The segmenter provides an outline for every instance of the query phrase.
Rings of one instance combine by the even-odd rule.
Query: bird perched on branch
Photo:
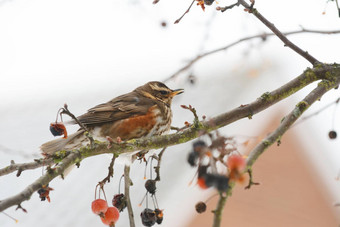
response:
[[[102,140],[108,137],[114,139],[119,137],[123,140],[127,140],[135,138],[148,137],[155,135],[160,135],[170,130],[172,117],[171,105],[173,97],[184,92],[183,89],[172,90],[162,83],[155,81],[147,83],[131,92],[117,97],[108,102],[96,106],[88,110],[88,112],[76,118],[88,129],[94,139]],[[80,129],[75,133],[70,135],[66,138],[60,138],[43,144],[40,148],[45,156],[49,156],[60,150],[70,150],[78,148],[87,144],[88,140],[84,134],[85,129]]]

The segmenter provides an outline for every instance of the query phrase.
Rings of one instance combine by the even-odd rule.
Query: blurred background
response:
[[[172,89],[185,88],[185,93],[175,98],[173,105],[173,125],[179,127],[193,120],[192,113],[179,107],[183,104],[194,106],[200,116],[204,115],[208,118],[254,100],[265,92],[275,89],[298,75],[312,65],[286,47],[275,36],[266,40],[254,39],[200,60],[189,69],[171,80],[167,80],[171,75],[199,54],[225,46],[244,37],[268,32],[267,28],[240,7],[222,13],[215,10],[216,6],[225,6],[234,2],[222,1],[206,7],[205,12],[195,4],[179,24],[172,23],[187,10],[192,1],[174,0],[162,0],[154,6],[151,1],[76,0],[0,0],[0,168],[5,167],[13,160],[18,163],[40,157],[39,145],[54,138],[49,131],[49,124],[55,120],[58,109],[66,103],[75,115],[80,115],[90,108],[136,88],[151,80],[167,81],[167,85]],[[247,191],[243,190],[244,186],[238,186],[227,203],[222,226],[334,226],[340,225],[340,208],[333,205],[340,202],[338,177],[340,166],[339,139],[330,140],[327,133],[331,130],[339,130],[339,109],[335,105],[295,126],[283,137],[281,147],[272,146],[254,165],[254,180],[262,184]],[[36,192],[28,202],[23,202],[22,206],[28,210],[27,214],[12,207],[4,211],[19,220],[17,224],[0,212],[0,226],[104,226],[91,211],[90,207],[94,197],[95,184],[106,176],[111,157],[107,154],[83,160],[79,169],[74,169],[65,180],[57,179],[52,182],[51,203],[41,202]],[[195,214],[194,205],[199,201],[203,201],[215,194],[214,190],[201,190],[193,183],[189,185],[196,172],[185,161],[191,146],[191,142],[168,148],[163,157],[161,168],[161,181],[156,188],[159,207],[164,210],[164,226],[211,226],[217,197],[209,200],[207,212],[202,215]],[[305,28],[320,30],[339,30],[340,19],[334,2],[299,0],[274,1],[257,0],[255,6],[262,14],[284,32]],[[240,152],[247,154],[255,144],[278,126],[280,121],[316,84],[312,85],[249,120],[245,119],[221,129],[220,133],[226,136],[233,136],[241,143],[249,140],[248,146],[240,146]],[[321,61],[329,63],[340,62],[339,35],[299,34],[288,38]],[[0,200],[18,193],[42,174],[41,169],[24,171],[18,179],[14,173],[0,178]],[[136,222],[137,226],[141,226],[139,215],[146,205],[138,206],[145,193],[143,175],[145,164],[136,162],[131,166],[131,177],[134,184],[131,190]],[[114,178],[105,188],[109,201],[118,190],[118,182],[123,170],[123,161],[116,160]],[[337,99],[340,91],[336,90],[328,93],[305,114],[311,114]],[[128,218],[125,210],[116,226],[128,226]],[[77,127],[70,127],[69,132],[76,131]]]

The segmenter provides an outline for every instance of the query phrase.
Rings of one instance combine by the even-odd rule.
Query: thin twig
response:
[[[156,178],[153,180],[158,181],[160,181],[160,166],[162,157],[167,147],[164,147],[160,152],[158,155],[157,162],[158,160],[157,166],[154,167],[156,174]]]
[[[257,9],[253,8],[253,5],[255,1],[253,1],[252,5],[250,5],[246,2],[243,0],[239,0],[239,3],[243,5],[247,10],[248,8],[248,12],[252,14],[256,17],[274,33],[284,44],[293,50],[308,61],[314,66],[319,63],[321,62],[311,55],[306,51],[303,50],[292,42],[278,29],[274,26],[274,24],[269,21],[261,14],[259,12]]]
[[[196,0],[193,0],[190,6],[189,7],[180,18],[179,18],[173,23],[175,24],[179,23],[181,20],[185,15],[186,14],[189,12],[193,4]]]
[[[80,122],[76,116],[69,111],[68,106],[65,102],[64,107],[62,110],[61,114],[65,114],[71,117],[84,131],[88,131],[86,126]]]
[[[268,37],[276,35],[273,33],[262,33],[256,35],[244,37],[225,46],[215,49],[206,52],[196,56],[196,57],[192,59],[184,66],[178,70],[170,76],[164,80],[162,81],[167,82],[175,78],[180,74],[185,71],[191,68],[191,66],[195,64],[196,62],[205,57],[216,53],[222,51],[226,50],[243,42],[251,40],[261,38],[259,39],[266,40],[267,38]],[[283,33],[285,36],[303,33],[322,34],[339,34],[340,30],[335,30],[323,31],[308,29],[302,28],[302,29],[295,31],[287,32]]]
[[[130,198],[130,187],[132,184],[132,182],[129,175],[130,173],[130,166],[125,164],[124,171],[125,192],[124,192],[127,204],[128,215],[129,217],[130,227],[135,227],[135,224],[133,211]]]
[[[114,168],[113,168],[116,157],[113,153],[113,156],[111,160],[110,164],[108,168],[108,174],[103,180],[99,182],[99,186],[100,184],[102,188],[107,182],[110,182],[110,178],[112,178],[114,173]]]

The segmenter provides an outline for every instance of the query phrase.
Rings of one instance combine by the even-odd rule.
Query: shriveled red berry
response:
[[[51,123],[50,126],[50,132],[55,136],[59,136],[64,135],[64,138],[67,138],[67,132],[66,128],[62,122],[54,122],[56,123]]]
[[[93,201],[91,206],[93,213],[97,214],[98,215],[103,216],[107,210],[108,209],[108,205],[106,201],[102,199],[97,199]]]
[[[120,194],[118,194],[114,195],[114,197],[112,201],[112,204],[115,208],[116,206],[121,213],[127,205],[127,202],[124,194],[122,193]]]
[[[119,218],[119,212],[117,208],[115,207],[109,207],[105,213],[103,217],[101,217],[102,222],[106,225],[110,225],[108,226],[113,227],[118,220]]]

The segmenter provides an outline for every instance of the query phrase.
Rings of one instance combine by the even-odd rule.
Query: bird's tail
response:
[[[84,134],[84,130],[80,130],[75,133],[70,135],[65,139],[66,138],[61,138],[50,141],[41,145],[40,148],[42,152],[43,155],[48,156],[52,155],[57,152],[66,149],[74,149],[81,145],[82,143],[86,138]]]

